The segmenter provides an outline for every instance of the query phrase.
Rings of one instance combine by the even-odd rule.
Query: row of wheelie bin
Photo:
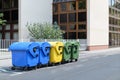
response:
[[[29,68],[33,68],[35,69],[40,66],[45,65],[52,64],[52,65],[57,63],[61,63],[73,61],[77,61],[78,59],[79,54],[78,53],[79,47],[79,43],[75,41],[76,42],[16,42],[10,45],[9,49],[12,53],[12,66],[13,64],[12,70],[19,69],[28,70]]]

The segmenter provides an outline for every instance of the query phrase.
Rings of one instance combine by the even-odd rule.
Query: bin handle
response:
[[[37,52],[39,51],[38,47],[34,47],[33,49],[29,49],[29,51],[33,58],[34,56],[34,58],[37,57],[38,57],[38,53]]]
[[[67,48],[68,47],[64,47],[65,51],[69,54],[72,52],[68,51],[68,48],[73,48],[71,47],[73,46],[70,46]]]
[[[57,49],[56,50],[58,54],[58,55],[62,54],[62,51],[60,51],[62,47],[63,49],[63,46],[59,46],[55,48]]]
[[[50,49],[50,47],[44,47],[46,48],[41,48],[42,52],[43,52],[44,56],[48,56],[49,55],[48,48]],[[44,49],[45,49],[45,50],[44,51]]]

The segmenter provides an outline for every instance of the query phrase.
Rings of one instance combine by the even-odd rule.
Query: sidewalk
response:
[[[80,58],[86,58],[96,56],[101,56],[99,55],[103,56],[102,55],[106,56],[109,55],[120,54],[120,47],[118,48],[111,48],[102,50],[90,51],[81,51],[79,55]]]

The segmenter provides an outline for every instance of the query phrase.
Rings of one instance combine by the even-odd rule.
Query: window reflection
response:
[[[70,2],[70,10],[76,10],[76,2]]]
[[[60,23],[64,23],[67,22],[67,14],[60,14]]]
[[[85,9],[86,7],[86,0],[80,0],[78,3],[79,10],[80,9]]]
[[[70,13],[69,16],[69,22],[76,22],[76,13]]]
[[[67,8],[66,3],[61,3],[60,7],[61,11],[66,11]]]
[[[58,4],[54,4],[53,7],[53,12],[58,12]]]

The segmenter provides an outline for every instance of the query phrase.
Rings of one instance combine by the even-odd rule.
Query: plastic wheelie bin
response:
[[[79,46],[80,46],[79,42],[75,41],[77,42],[71,42],[72,46],[72,51],[71,60],[73,60],[77,61],[79,56]]]
[[[37,42],[35,43],[39,44],[39,57],[38,66],[39,66],[43,65],[48,64],[50,58],[49,55],[50,51],[50,47],[51,45],[47,42]]]
[[[50,42],[51,46],[50,55],[50,63],[54,63],[52,64],[57,63],[61,63],[62,59],[62,55],[63,49],[64,44],[61,42]]]
[[[63,57],[62,62],[64,62],[69,61],[67,62],[71,61],[72,48],[71,42],[65,42],[64,45],[63,53]]]
[[[29,42],[18,42],[11,44],[9,48],[10,51],[12,51],[12,65],[13,65],[12,69],[19,68],[25,69],[25,70],[29,68],[30,67],[36,67],[38,63],[38,61],[39,57],[38,59],[39,51],[39,45],[35,43]]]

